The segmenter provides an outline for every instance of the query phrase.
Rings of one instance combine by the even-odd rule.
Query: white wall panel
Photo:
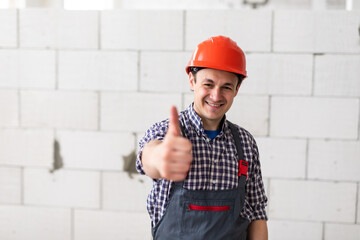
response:
[[[61,131],[57,133],[57,138],[59,142],[61,155],[65,168],[74,169],[90,169],[94,170],[98,169],[105,170],[124,170],[124,157],[128,156],[135,148],[135,142],[134,135],[130,133],[102,132],[86,131]]]
[[[295,240],[322,240],[322,234],[323,228],[322,223],[314,222],[292,221],[269,220],[268,222],[269,240],[286,240],[290,239]]]
[[[309,159],[308,174],[309,178],[316,179],[334,180],[345,181],[360,181],[360,141],[333,141],[311,140],[309,144]]]
[[[315,78],[314,91],[315,95],[324,96],[335,96],[360,97],[360,55],[321,55],[315,57]]]
[[[137,77],[138,69],[137,54],[136,52],[104,51],[61,51],[59,54],[59,89],[66,89],[89,90],[104,90],[137,91]]]
[[[303,220],[306,221],[319,221],[342,222],[351,223],[355,221],[355,214],[357,187],[356,183],[340,183],[328,182],[306,181],[284,180],[271,180],[270,185],[270,195],[269,212],[270,218],[275,219]]]
[[[49,89],[55,89],[56,73],[55,52],[51,50],[21,50],[5,49],[0,51],[0,67],[2,70],[0,73],[0,87],[11,88],[26,88]]]
[[[101,12],[101,48],[106,49],[130,49],[153,50],[182,50],[183,46],[183,12],[178,10],[168,11],[152,10],[148,11],[144,10],[112,10]]]
[[[146,203],[147,195],[149,194],[152,187],[152,179],[146,176],[141,176],[135,172],[131,174],[127,172],[120,173],[106,172],[103,175],[103,185],[102,189],[103,199],[103,208],[107,210],[118,210],[126,212],[136,212],[143,213],[147,212],[146,207]]]
[[[15,9],[0,9],[0,47],[16,47],[17,45],[17,10]]]
[[[240,89],[240,93],[253,94],[292,95],[310,95],[312,88],[313,62],[313,56],[309,54],[246,54],[247,62],[247,67],[248,77],[244,80]]]
[[[0,203],[20,204],[21,202],[21,170],[20,168],[0,167]]]
[[[259,150],[261,165],[262,172],[263,176],[267,177],[282,178],[305,178],[306,168],[306,141],[301,139],[270,138],[258,138],[256,139]]]
[[[156,122],[161,121],[169,117],[171,105],[176,105],[180,111],[181,101],[181,95],[179,94],[131,93],[107,93],[103,92],[101,98],[101,129],[104,130],[137,131],[146,131],[150,126]]]
[[[98,49],[98,13],[94,11],[80,12],[82,11],[65,11],[57,9],[35,8],[28,8],[19,11],[19,30],[20,46],[27,48],[58,48],[62,49],[66,48],[91,49]]]
[[[19,125],[18,111],[19,107],[18,93],[17,91],[9,90],[0,90],[0,116],[1,114],[0,121],[0,127],[14,127]]]
[[[13,240],[22,240],[29,239],[46,240],[50,239],[55,240],[71,240],[71,213],[70,209],[53,208],[22,206],[0,205],[0,227],[0,239]]]
[[[37,129],[2,129],[0,132],[0,164],[14,166],[21,166],[28,167],[33,166],[51,168],[53,161],[54,137],[53,131],[49,130],[40,129],[36,130]]]
[[[339,98],[320,98],[288,97],[272,97],[271,102],[271,107],[270,120],[271,118],[270,132],[270,136],[298,137],[323,138],[356,139],[358,135],[359,107],[359,99]]]
[[[163,92],[190,92],[189,78],[185,71],[185,67],[190,59],[192,54],[188,52],[143,52],[141,55],[140,67],[141,71],[140,87],[140,91]]]
[[[150,226],[150,221],[146,213],[138,213],[124,212],[112,211],[114,212],[106,211],[75,210],[75,220],[74,237],[77,240],[92,240],[105,239],[110,240],[127,239],[131,240],[144,239],[151,239]]]
[[[31,205],[53,206],[86,208],[100,208],[100,175],[98,172],[90,171],[62,170],[58,170],[52,173],[46,169],[28,168],[24,170],[24,203]]]
[[[271,29],[272,15],[271,11],[252,11],[230,10],[209,10],[205,11],[201,10],[187,10],[186,15],[185,36],[186,40],[185,45],[187,50],[193,51],[199,43],[213,36],[222,35],[227,36],[233,39],[243,51],[253,51],[270,52],[271,48]]]
[[[21,125],[27,127],[58,128],[88,130],[94,130],[98,128],[98,94],[90,92],[58,91],[21,91]]]

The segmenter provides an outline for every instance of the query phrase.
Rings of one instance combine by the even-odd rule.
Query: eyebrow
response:
[[[226,86],[236,87],[235,86],[235,85],[229,82],[227,82],[223,85]],[[202,81],[206,82],[210,82],[213,83],[215,82],[211,79],[206,78]]]

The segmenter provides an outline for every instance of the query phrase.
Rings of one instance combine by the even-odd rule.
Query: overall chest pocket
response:
[[[184,201],[182,204],[182,212],[181,227],[182,233],[200,234],[203,232],[209,234],[213,233],[215,234],[219,231],[223,231],[227,229],[231,229],[234,225],[234,201],[228,200],[193,200],[189,201]]]

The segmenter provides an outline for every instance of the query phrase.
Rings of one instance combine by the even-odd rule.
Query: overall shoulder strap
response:
[[[239,133],[238,129],[234,124],[229,121],[227,121],[233,136],[235,142],[236,148],[238,154],[239,160],[239,171],[238,175],[247,177],[248,163],[248,162],[244,160],[244,155],[241,142]]]
[[[241,142],[238,129],[237,128],[234,124],[229,121],[227,121],[229,126],[235,142],[236,148],[238,155],[239,159],[242,160],[244,159],[244,156],[243,151],[241,146]]]

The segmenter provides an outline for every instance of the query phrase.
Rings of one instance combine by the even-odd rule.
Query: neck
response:
[[[219,120],[218,122],[214,122],[206,121],[203,120],[203,126],[205,130],[214,131],[218,129],[220,124]]]

